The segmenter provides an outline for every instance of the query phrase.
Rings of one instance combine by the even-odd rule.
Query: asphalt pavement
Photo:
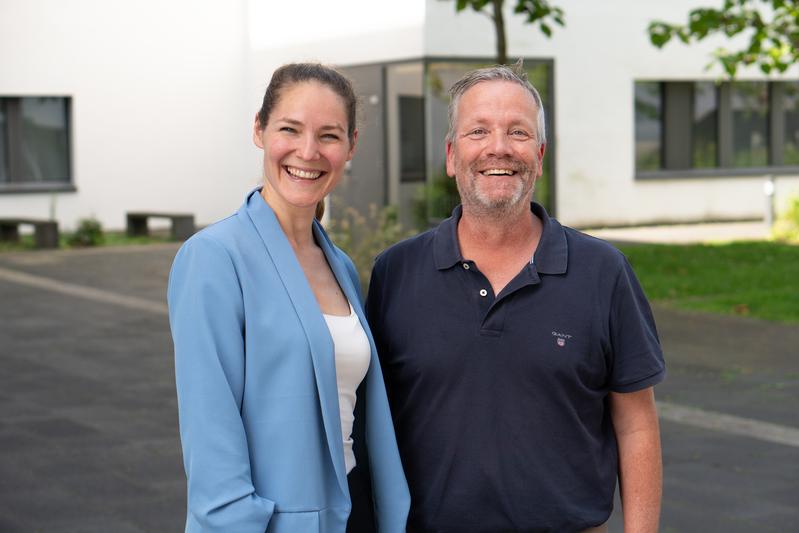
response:
[[[0,253],[0,532],[175,532],[183,529],[186,501],[178,432],[172,349],[164,300],[167,275],[177,244],[66,251]],[[799,327],[744,318],[687,313],[656,306],[655,312],[667,359],[668,377],[655,391],[660,407],[665,475],[661,532],[778,532],[795,530],[799,514]],[[618,511],[611,520],[611,531],[622,531]]]

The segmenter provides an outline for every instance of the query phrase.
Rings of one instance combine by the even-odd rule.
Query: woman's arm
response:
[[[209,237],[198,235],[186,243],[177,254],[169,279],[168,296],[170,320],[175,350],[175,365],[181,437],[188,488],[189,522],[194,519],[203,531],[264,532],[272,515],[274,503],[258,496],[252,483],[247,438],[241,416],[245,359],[244,344],[244,313],[241,289],[232,260],[225,249]]]

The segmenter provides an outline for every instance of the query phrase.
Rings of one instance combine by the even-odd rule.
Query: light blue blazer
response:
[[[169,312],[175,351],[180,430],[188,485],[187,532],[264,533],[344,533],[351,506],[345,467],[334,358],[334,346],[320,308],[291,247],[270,207],[255,189],[237,213],[197,233],[182,246],[174,261],[168,287]],[[365,403],[365,444],[368,451],[376,522],[379,532],[404,532],[410,499],[397,448],[385,390],[373,340],[363,313],[357,275],[351,260],[331,243],[321,226],[314,221],[313,233],[340,285],[364,327],[372,348],[371,363],[365,379],[365,396],[356,400]]]

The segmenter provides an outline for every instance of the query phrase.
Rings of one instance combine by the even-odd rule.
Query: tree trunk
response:
[[[507,50],[504,19],[503,14],[503,6],[504,0],[492,0],[493,8],[493,17],[496,33],[496,44],[497,54],[496,59],[497,63],[502,65],[507,64]]]

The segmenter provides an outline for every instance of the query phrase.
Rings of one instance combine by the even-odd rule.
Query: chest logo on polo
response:
[[[560,333],[561,332],[552,331],[552,335],[555,339],[557,346],[562,347],[566,345],[568,339],[572,339],[572,335],[568,334]]]

